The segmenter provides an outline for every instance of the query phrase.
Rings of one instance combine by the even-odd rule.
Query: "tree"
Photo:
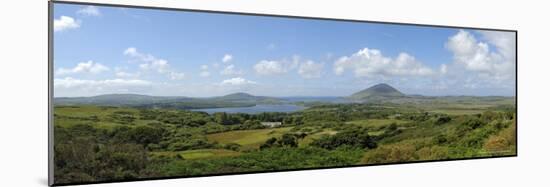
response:
[[[297,140],[295,136],[291,134],[285,133],[278,142],[281,146],[296,147],[298,146]]]
[[[141,144],[145,146],[149,144],[157,144],[161,141],[165,131],[163,128],[155,128],[148,126],[144,125],[142,126],[138,126],[134,128],[130,131],[130,135],[132,139],[135,143]]]
[[[262,125],[260,121],[256,120],[246,120],[243,125],[244,127],[244,129],[256,129],[263,128],[266,127]]]
[[[267,139],[265,143],[260,146],[260,149],[264,149],[269,148],[274,146],[277,141],[278,140],[274,137],[269,138],[268,141]]]
[[[386,127],[388,131],[394,131],[398,129],[398,127],[396,123],[394,122],[392,123],[388,126]]]
[[[231,125],[231,121],[227,114],[224,112],[218,112],[220,113],[215,113],[214,116],[216,122],[223,125]]]
[[[440,116],[440,118],[439,116],[435,122],[436,125],[439,125],[444,124],[452,120],[451,119],[449,116]]]
[[[234,143],[229,143],[225,145],[224,148],[229,150],[238,151],[239,151],[239,150],[241,146],[240,144]]]

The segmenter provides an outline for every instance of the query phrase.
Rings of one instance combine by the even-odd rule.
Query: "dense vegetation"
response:
[[[455,106],[443,105],[427,105],[423,108],[414,105],[389,103],[383,104],[327,104],[317,103],[300,112],[286,113],[235,114],[221,113],[210,114],[176,109],[158,109],[131,107],[114,107],[83,105],[55,106],[54,115],[55,127],[55,172],[56,184],[69,183],[172,176],[189,176],[210,174],[297,169],[432,160],[511,155],[516,154],[515,107],[508,105],[496,105],[465,109],[459,103]],[[261,122],[282,122],[282,126],[274,127],[264,126]]]

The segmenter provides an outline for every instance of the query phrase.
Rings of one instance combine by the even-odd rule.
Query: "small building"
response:
[[[272,128],[273,127],[281,126],[282,124],[282,122],[262,122],[260,123],[264,126],[267,126]]]

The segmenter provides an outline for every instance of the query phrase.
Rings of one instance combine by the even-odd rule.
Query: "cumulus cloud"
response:
[[[77,14],[87,16],[100,16],[101,14],[101,13],[97,7],[93,6],[86,6],[82,8],[77,11]]]
[[[77,79],[69,77],[59,79],[54,79],[54,87],[56,96],[87,96],[103,94],[116,93],[139,93],[150,89],[152,83],[148,81],[135,79],[118,79],[96,80],[89,80]]]
[[[79,20],[75,20],[74,18],[67,16],[60,16],[60,18],[56,19],[54,19],[54,32],[63,31],[72,29],[76,29],[80,27],[81,23],[81,21]]]
[[[393,58],[384,56],[381,51],[374,49],[364,48],[355,53],[350,56],[344,56],[339,58],[334,64],[334,73],[337,75],[342,75],[347,70],[351,70],[356,77],[366,77],[389,76],[428,76],[434,74],[433,70],[417,60],[412,56],[406,53],[400,53],[397,57]]]
[[[233,58],[234,57],[230,54],[225,54],[222,58],[222,62],[225,63],[229,63]]]
[[[109,68],[99,63],[96,63],[90,60],[86,62],[81,62],[76,65],[75,67],[71,68],[59,68],[56,72],[57,75],[76,74],[79,73],[88,73],[97,74],[109,70]]]
[[[255,67],[253,67],[256,73],[262,75],[272,75],[286,73],[288,70],[283,62],[277,61],[276,61],[263,60],[258,63],[253,66]]]
[[[322,71],[325,65],[321,63],[316,63],[311,60],[303,60],[299,55],[294,55],[291,60],[284,59],[282,60],[262,60],[253,66],[253,68],[256,74],[268,76],[271,75],[279,75],[284,74],[296,71],[302,77],[308,79],[317,78],[321,77]]]
[[[299,74],[304,78],[309,79],[316,78],[320,78],[324,65],[325,64],[320,63],[316,63],[310,60],[300,64],[298,71]]]
[[[298,56],[293,56],[292,60],[291,61],[285,60],[287,59],[281,60],[262,60],[253,66],[253,68],[257,74],[262,75],[274,75],[283,74],[288,72],[294,69],[299,65],[300,61],[300,57]]]
[[[491,79],[494,81],[508,81],[513,80],[515,73],[515,34],[510,32],[488,31],[482,31],[480,32],[485,41],[479,41],[474,34],[464,30],[460,30],[454,35],[449,38],[445,46],[453,55],[453,61],[452,66],[453,70],[461,71],[457,68],[462,68],[469,72],[473,72],[478,78]],[[494,49],[491,48],[492,45]]]
[[[503,55],[507,59],[514,59],[515,61],[516,51],[516,38],[515,33],[511,32],[488,31],[487,31],[479,31],[482,35],[485,40],[486,40],[491,44],[495,46],[498,51],[499,54]]]
[[[231,64],[227,66],[221,71],[220,72],[221,75],[232,76],[236,76],[244,74],[242,70],[237,70],[235,66],[236,65]]]
[[[136,57],[140,55],[140,53],[138,53],[136,48],[132,47],[130,47],[126,49],[123,53],[124,55],[133,56],[131,57]]]
[[[228,85],[239,86],[243,85],[258,84],[254,81],[251,81],[240,77],[236,77],[236,78],[227,79],[222,81],[221,84],[222,85]]]
[[[143,70],[150,70],[155,71],[159,73],[169,73],[169,65],[167,61],[162,59],[155,59],[157,60],[153,60],[147,63],[140,64],[139,67]]]
[[[151,62],[157,60],[161,60],[163,59],[159,59],[150,54],[146,54],[139,52],[138,51],[135,47],[130,47],[125,50],[124,49],[123,55],[130,57],[131,57],[131,59],[130,63],[136,63]]]
[[[180,80],[184,78],[185,74],[181,72],[176,71],[171,68],[169,62],[164,59],[158,58],[150,54],[146,54],[139,52],[135,47],[129,47],[122,53],[126,56],[131,57],[131,62],[133,63],[135,62],[140,63],[139,68],[143,71],[151,71],[166,75],[172,80]]]

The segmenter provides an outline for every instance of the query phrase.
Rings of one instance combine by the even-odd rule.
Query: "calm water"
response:
[[[279,105],[258,105],[251,107],[239,107],[217,108],[195,109],[191,110],[194,111],[201,111],[206,112],[210,114],[218,112],[235,113],[242,113],[255,114],[265,112],[292,112],[302,110],[306,108],[306,107],[290,104],[281,104]]]

